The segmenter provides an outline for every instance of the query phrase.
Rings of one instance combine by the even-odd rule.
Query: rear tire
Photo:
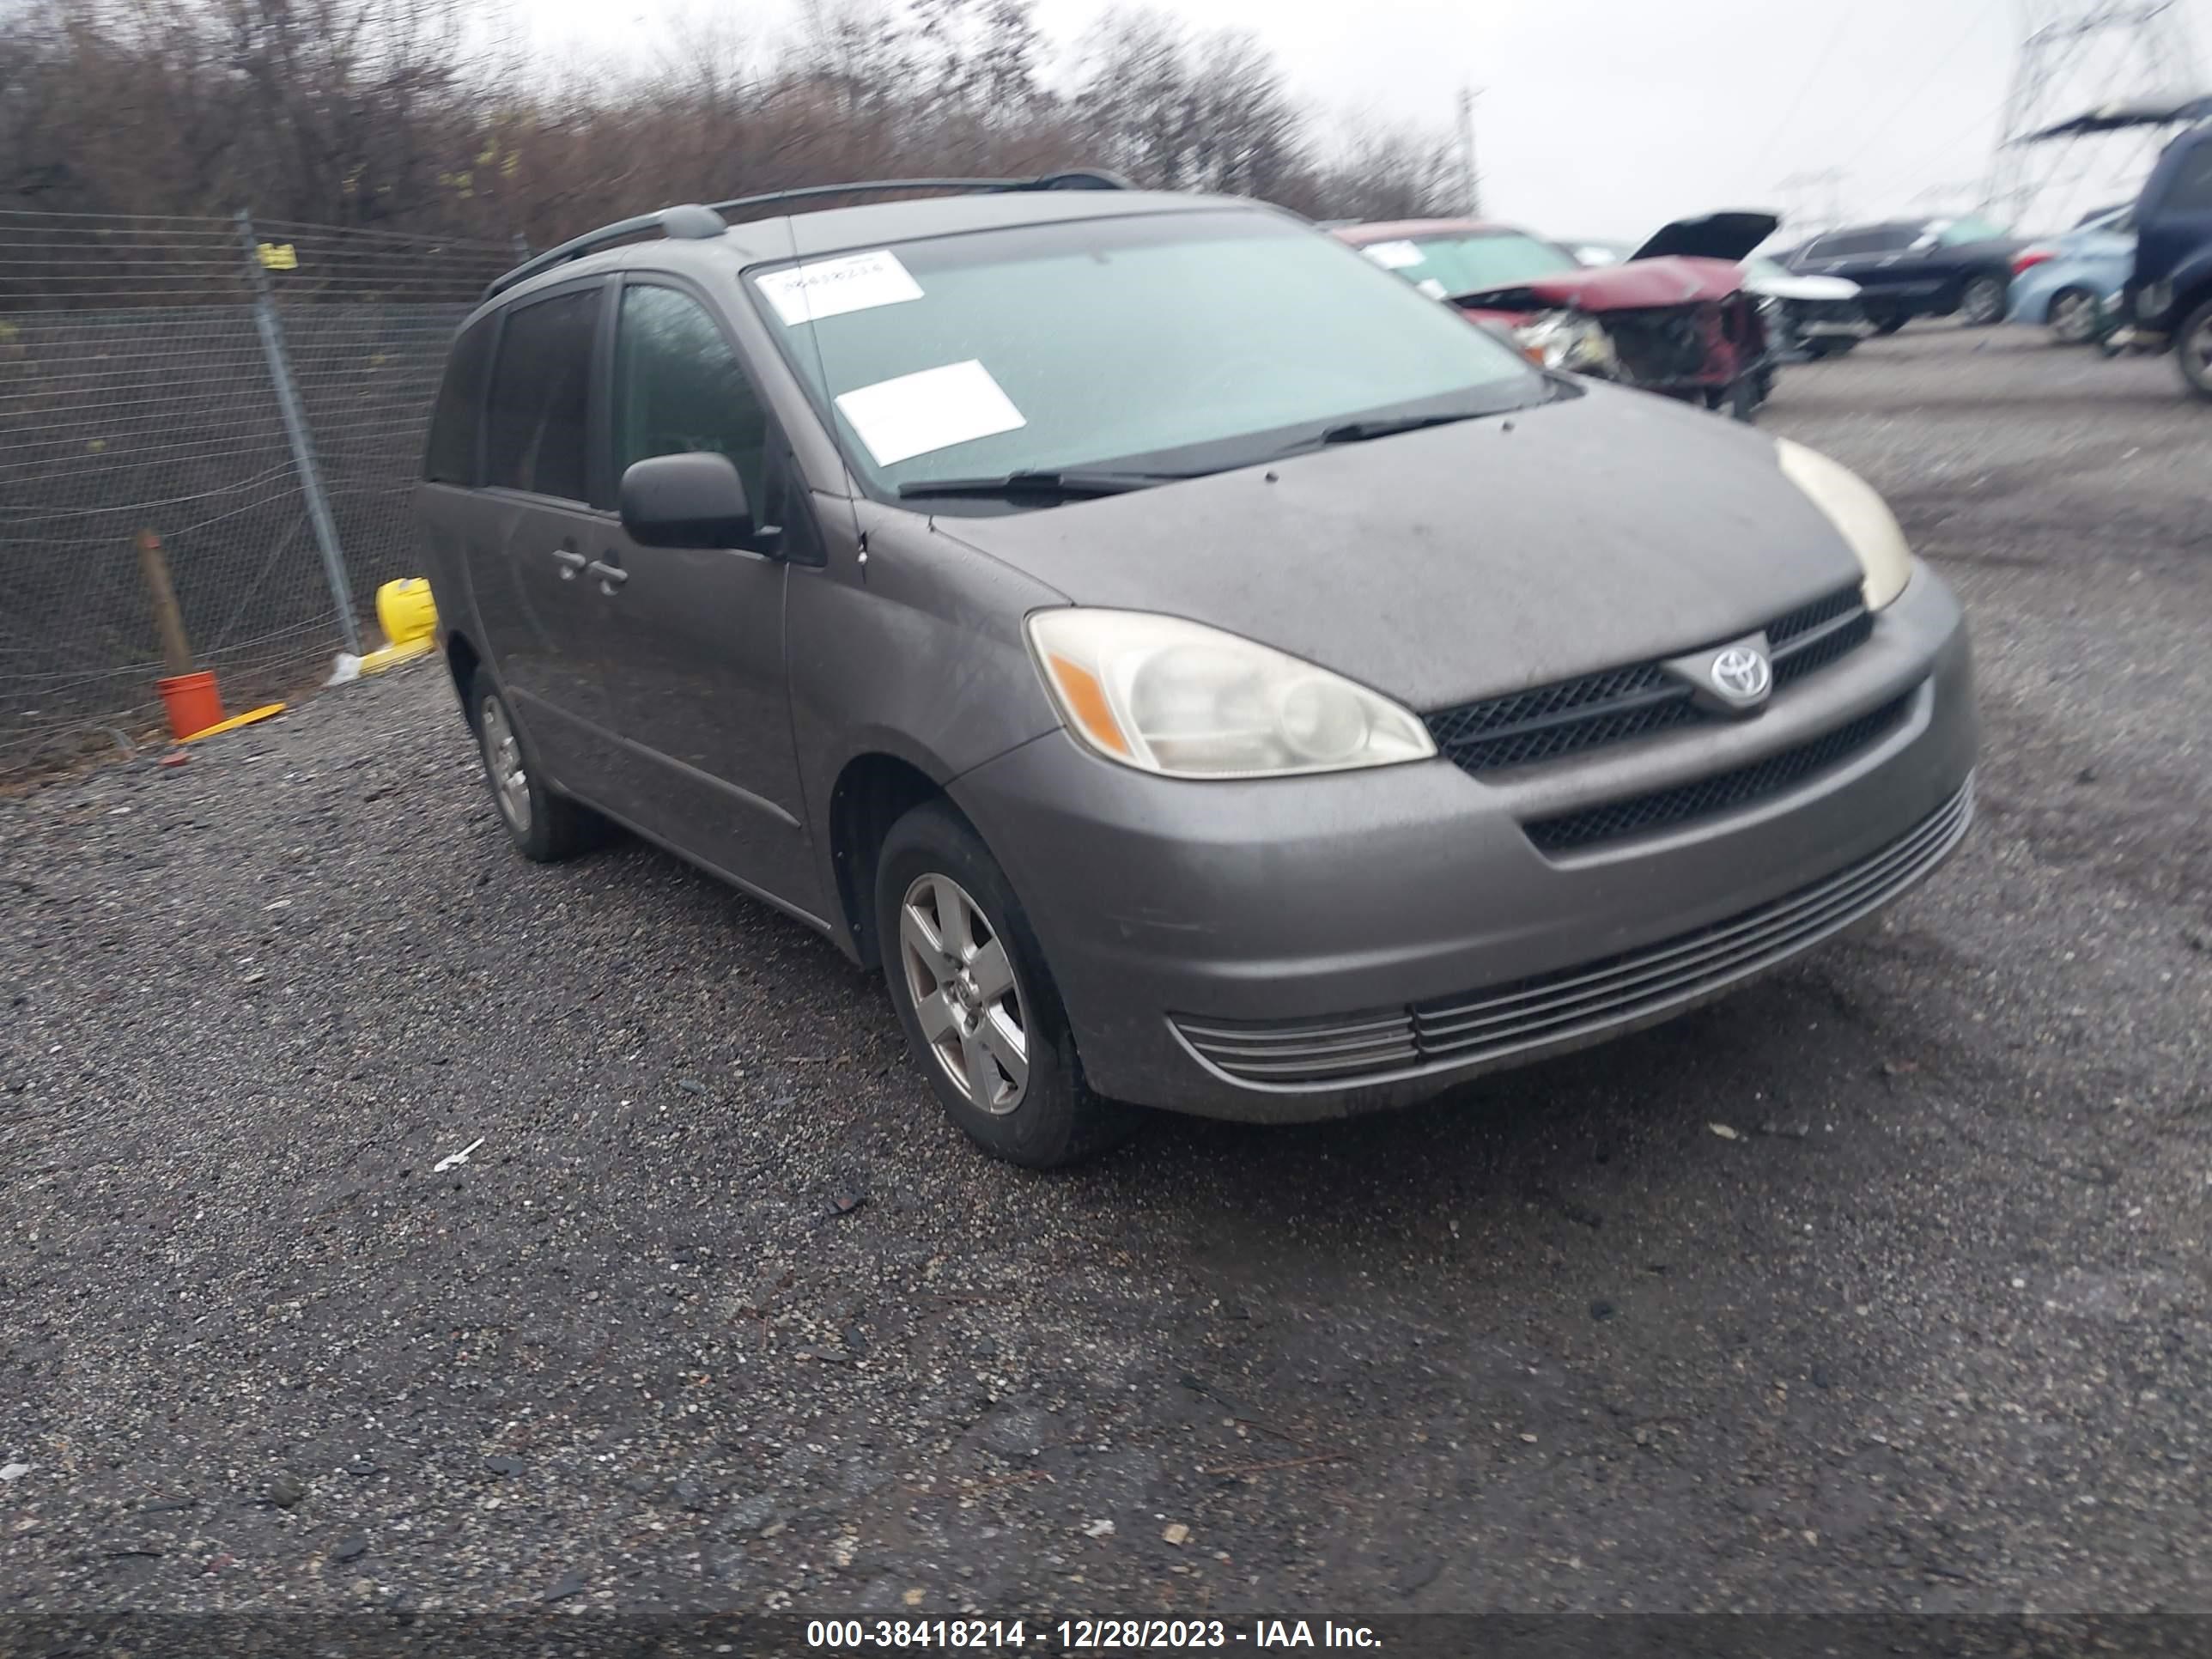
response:
[[[2177,332],[2174,349],[2184,382],[2198,398],[2212,401],[2212,300],[2206,301],[2191,313]]]
[[[557,863],[599,843],[605,835],[605,822],[591,811],[551,788],[514,720],[512,710],[495,683],[479,668],[465,692],[495,808],[515,848],[532,862]]]
[[[950,803],[933,799],[915,807],[893,824],[878,860],[874,914],[886,981],[911,1051],[948,1115],[982,1151],[1036,1170],[1064,1167],[1095,1155],[1126,1139],[1141,1122],[1137,1110],[1097,1096],[1089,1088],[1061,1000],[1031,926],[1006,877],[976,832]]]
[[[1970,279],[1960,291],[1958,311],[1962,325],[1971,327],[1990,326],[2002,319],[2008,295],[2007,284],[1994,276],[1984,275]]]

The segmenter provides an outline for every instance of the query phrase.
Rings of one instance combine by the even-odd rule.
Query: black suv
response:
[[[2148,178],[2134,212],[2137,233],[2136,261],[2128,290],[2130,311],[2138,327],[2172,343],[2185,383],[2198,397],[2212,400],[2212,120],[2208,120],[2171,140]]]
[[[1970,326],[1993,325],[2004,316],[2014,258],[2026,245],[1989,221],[1972,216],[1901,221],[1832,230],[1797,248],[1784,259],[1790,270],[1802,274],[1840,276],[1860,284],[1863,312],[1881,333],[1892,333],[1915,317],[1957,315]]]

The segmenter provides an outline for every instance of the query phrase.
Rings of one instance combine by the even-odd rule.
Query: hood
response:
[[[1736,635],[1856,579],[1860,566],[1828,520],[1782,475],[1771,441],[1741,426],[1647,393],[1595,386],[1550,404],[1115,496],[1002,516],[936,519],[936,528],[1054,587],[1078,604],[1157,611],[1198,621],[1285,650],[1425,711],[1667,654]]]
[[[1845,278],[1790,274],[1771,275],[1758,271],[1746,271],[1742,285],[1753,294],[1781,300],[1813,302],[1846,301],[1858,298],[1860,285]]]
[[[1629,257],[1633,261],[1670,256],[1718,259],[1734,263],[1745,258],[1770,237],[1781,223],[1778,215],[1759,211],[1727,211],[1673,222],[1663,227]]]
[[[1570,307],[1595,313],[1626,309],[1643,309],[1721,300],[1742,289],[1743,274],[1735,263],[1704,258],[1664,258],[1611,266],[1580,269],[1509,287],[1453,296],[1452,302],[1466,309],[1493,309],[1520,312]]]

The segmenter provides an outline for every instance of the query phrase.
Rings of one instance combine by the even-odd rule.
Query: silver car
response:
[[[1547,373],[1327,234],[1249,201],[1137,192],[1084,173],[842,209],[780,198],[669,210],[579,239],[498,283],[454,341],[416,503],[448,663],[508,834],[531,859],[561,858],[618,823],[800,919],[884,977],[918,1063],[953,1120],[989,1152],[1035,1166],[1062,1164],[1111,1141],[1147,1106],[1248,1120],[1307,1120],[1420,1101],[1468,1079],[1651,1024],[1723,993],[1881,907],[1936,867],[1967,830],[1977,738],[1967,641],[1959,606],[1867,484],[1823,456],[1649,395]]]

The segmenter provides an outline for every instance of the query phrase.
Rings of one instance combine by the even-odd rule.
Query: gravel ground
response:
[[[1529,1609],[2139,1609],[2212,1604],[2212,1257],[2206,1242],[2212,989],[2209,410],[2185,403],[2171,366],[2056,351],[2026,333],[1932,327],[1789,374],[1765,421],[1867,471],[1971,606],[1984,680],[1983,818],[1960,856],[1881,925],[1706,1012],[1406,1115],[1291,1131],[1165,1121],[1097,1167],[1042,1178],[972,1155],[908,1065],[881,991],[801,928],[635,845],[544,871],[507,852],[439,672],[401,672],[210,744],[175,771],[143,761],[0,801],[0,1608],[763,1608],[1153,1613]]]

